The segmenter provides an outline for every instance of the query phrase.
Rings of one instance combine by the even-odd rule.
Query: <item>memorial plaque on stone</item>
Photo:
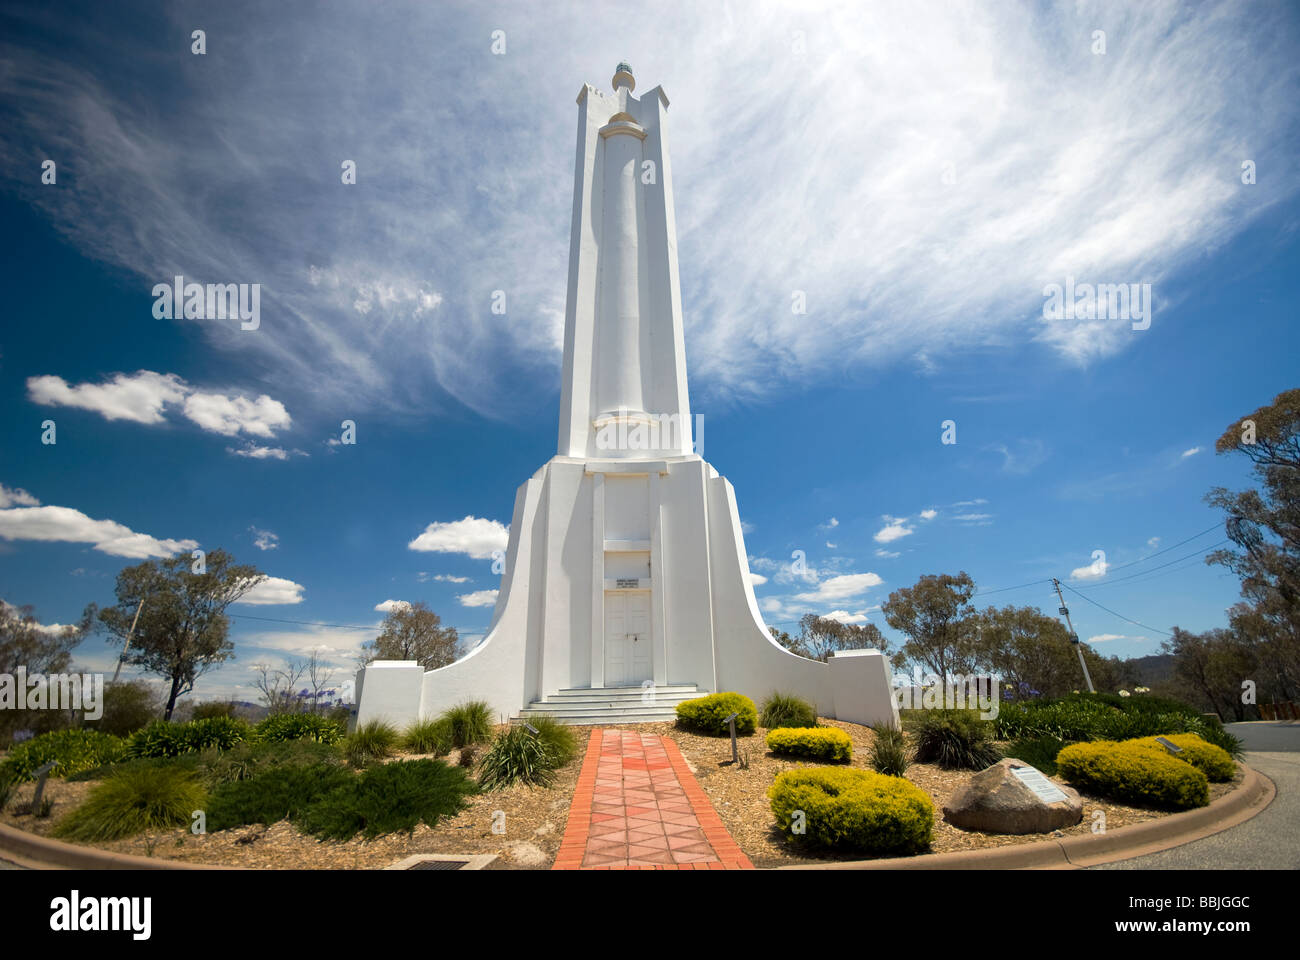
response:
[[[1066,800],[1066,795],[1051,781],[1038,770],[1032,767],[1014,767],[1012,773],[1037,796],[1048,804]]]

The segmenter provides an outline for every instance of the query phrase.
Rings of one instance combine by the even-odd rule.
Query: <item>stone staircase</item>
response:
[[[548,716],[562,724],[581,725],[618,724],[672,721],[675,717],[675,704],[704,695],[694,684],[675,684],[653,687],[653,701],[643,702],[649,692],[638,686],[589,689],[563,689],[532,703],[518,714],[520,719]]]

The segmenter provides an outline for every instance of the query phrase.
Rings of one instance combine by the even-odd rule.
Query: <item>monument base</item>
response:
[[[753,589],[732,485],[700,457],[692,455],[651,460],[553,458],[519,488],[512,517],[506,563],[489,633],[470,653],[449,666],[425,672],[415,662],[377,661],[357,672],[357,724],[382,719],[402,727],[468,700],[485,700],[502,721],[559,692],[610,690],[609,722],[619,722],[618,705],[637,687],[654,702],[654,690],[694,686],[699,692],[738,691],[760,702],[773,691],[796,695],[815,705],[820,715],[864,723],[898,723],[886,658],[874,651],[850,651],[825,663],[796,656],[775,642],[761,619]]]

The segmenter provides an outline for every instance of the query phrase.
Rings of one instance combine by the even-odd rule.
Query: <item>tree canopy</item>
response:
[[[377,659],[417,661],[426,671],[449,665],[456,660],[459,639],[455,627],[442,627],[440,617],[423,602],[397,605],[389,611],[383,623],[379,636],[363,645],[363,662],[367,663]]]
[[[896,667],[912,661],[928,668],[934,675],[942,677],[973,672],[976,662],[976,636],[971,599],[975,591],[974,580],[963,571],[956,575],[923,575],[915,585],[894,591],[881,607],[888,625],[908,637],[901,649],[893,658]]]
[[[98,619],[113,643],[125,643],[138,607],[140,616],[123,661],[169,680],[171,684],[164,717],[170,720],[177,698],[193,690],[196,681],[210,668],[233,657],[233,645],[227,638],[229,622],[225,609],[266,578],[253,565],[238,565],[230,554],[218,548],[193,564],[187,554],[163,560],[150,560],[124,569],[118,574],[116,586],[117,605],[101,610]]]

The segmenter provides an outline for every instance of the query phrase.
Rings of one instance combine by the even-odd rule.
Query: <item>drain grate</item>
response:
[[[496,855],[461,855],[415,854],[385,868],[392,870],[481,870],[496,859]]]
[[[406,868],[410,870],[459,870],[468,864],[469,860],[422,860]]]

